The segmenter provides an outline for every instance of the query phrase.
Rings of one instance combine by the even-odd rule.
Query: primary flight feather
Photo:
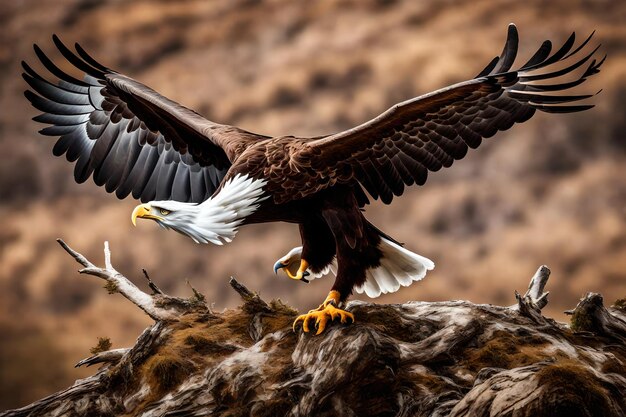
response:
[[[242,224],[279,221],[299,223],[303,246],[291,250],[275,264],[275,271],[282,269],[293,279],[306,281],[332,271],[337,279],[321,307],[296,319],[307,332],[313,319],[320,334],[328,322],[338,318],[343,322],[354,321],[352,314],[340,308],[354,289],[373,297],[396,290],[423,278],[434,262],[409,251],[366,220],[361,209],[369,202],[367,195],[388,204],[409,185],[425,183],[429,171],[436,171],[464,157],[469,148],[477,148],[484,139],[529,119],[537,110],[550,113],[579,112],[593,107],[584,101],[593,95],[566,93],[599,71],[604,59],[595,59],[597,49],[587,47],[593,33],[576,48],[574,33],[553,54],[550,41],[545,41],[529,61],[515,70],[511,70],[517,54],[518,36],[515,26],[510,24],[504,50],[474,78],[398,104],[372,120],[343,132],[313,139],[290,136],[270,137],[252,133],[232,126],[215,123],[166,98],[142,84],[100,64],[77,44],[73,52],[54,35],[53,42],[67,61],[85,74],[80,80],[59,69],[36,44],[34,52],[56,81],[48,81],[23,61],[24,78],[31,88],[24,96],[42,113],[33,119],[49,125],[39,133],[59,137],[52,151],[75,163],[74,176],[78,183],[93,177],[95,183],[123,199],[129,195],[146,203],[136,207],[132,214],[133,224],[138,217],[152,219],[162,226],[191,237],[196,242],[221,244],[231,241]]]

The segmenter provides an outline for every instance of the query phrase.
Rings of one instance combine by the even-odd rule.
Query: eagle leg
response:
[[[337,307],[340,300],[340,292],[332,290],[329,294],[324,302],[316,309],[310,311],[306,314],[297,317],[293,324],[294,332],[297,325],[301,320],[303,332],[308,333],[310,330],[308,321],[314,319],[317,327],[316,335],[321,334],[325,329],[328,322],[340,318],[341,323],[353,323],[355,319],[353,314]]]
[[[309,311],[309,313],[311,313],[324,310],[327,306],[327,305],[331,304],[335,306],[338,306],[340,302],[340,294],[339,292],[335,290],[331,290],[328,295],[324,302],[317,308]]]

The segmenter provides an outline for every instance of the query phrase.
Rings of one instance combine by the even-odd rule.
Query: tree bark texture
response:
[[[546,266],[539,267],[524,297],[516,293],[517,304],[510,307],[474,304],[466,301],[422,302],[388,305],[351,301],[346,308],[357,318],[353,325],[332,324],[320,337],[291,330],[296,311],[277,300],[267,302],[232,278],[230,284],[244,300],[240,308],[214,314],[197,291],[188,299],[166,296],[148,278],[153,294],[145,294],[113,268],[108,248],[105,244],[105,268],[98,268],[63,242],[59,243],[85,268],[80,271],[107,280],[109,290],[118,291],[156,321],[142,333],[133,347],[101,352],[79,362],[76,366],[101,364],[94,376],[77,381],[73,386],[20,409],[3,412],[0,416],[313,416],[452,416],[457,417],[626,416],[626,316],[620,306],[604,307],[601,295],[589,293],[572,312],[571,327],[540,315],[548,300],[544,291],[550,272]]]

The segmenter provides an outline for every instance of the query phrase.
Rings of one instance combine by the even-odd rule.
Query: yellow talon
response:
[[[276,273],[279,269],[283,269],[287,276],[292,279],[297,280],[303,280],[309,282],[304,278],[308,275],[307,270],[310,264],[306,260],[302,259],[300,261],[300,265],[298,269],[295,274],[290,271],[291,264],[287,263],[280,260],[274,265],[274,270]]]
[[[285,269],[285,271],[288,277],[295,280],[300,280],[303,276],[303,271],[302,273],[299,269],[298,271],[295,275],[291,273],[288,269]]]
[[[291,279],[300,280],[304,278],[306,270],[308,269],[309,265],[309,264],[305,259],[301,259],[300,266],[295,276],[290,273],[288,269],[286,269],[287,274]]]
[[[305,314],[297,317],[293,324],[293,329],[295,330],[298,323],[302,320],[302,328],[305,333],[309,333],[309,320],[315,319],[315,324],[317,328],[316,336],[320,334],[324,331],[329,320],[333,322],[336,318],[340,318],[341,323],[348,323],[348,318],[352,324],[355,320],[353,313],[340,309],[336,306],[339,302],[340,297],[338,291],[331,291],[322,305],[316,310],[312,310]]]

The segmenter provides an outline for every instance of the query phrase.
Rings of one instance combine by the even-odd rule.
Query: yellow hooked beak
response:
[[[163,220],[161,217],[151,214],[151,206],[148,204],[141,204],[136,206],[131,215],[131,220],[134,226],[136,226],[136,218],[143,218]]]

